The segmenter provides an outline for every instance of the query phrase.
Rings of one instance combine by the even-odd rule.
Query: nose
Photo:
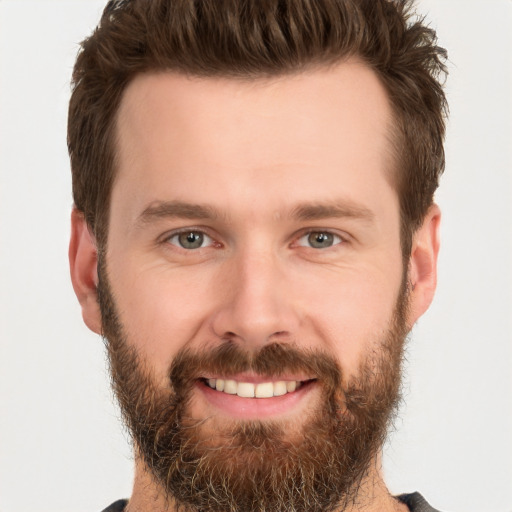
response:
[[[278,256],[268,251],[241,255],[233,261],[227,262],[222,272],[217,307],[212,320],[213,331],[217,337],[235,341],[254,349],[260,348],[266,344],[279,341],[291,341],[296,337],[300,322],[300,318],[290,286],[290,273],[285,261],[281,261]]]

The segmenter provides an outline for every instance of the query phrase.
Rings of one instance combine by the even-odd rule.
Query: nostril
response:
[[[240,337],[235,333],[231,331],[227,331],[222,335],[221,339],[224,341],[229,343],[235,341],[235,340]]]

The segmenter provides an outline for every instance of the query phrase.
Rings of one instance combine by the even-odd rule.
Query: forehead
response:
[[[290,192],[297,201],[323,201],[332,193],[350,195],[352,190],[361,189],[369,180],[375,188],[389,186],[388,178],[392,165],[390,137],[391,111],[385,90],[372,70],[358,61],[348,61],[330,68],[312,69],[300,73],[267,79],[243,80],[224,78],[198,78],[170,72],[141,75],[135,78],[126,90],[120,107],[117,126],[117,175],[112,196],[126,195],[141,208],[160,193],[166,199],[193,200],[197,202],[219,201],[219,189],[226,207],[237,197],[264,209],[266,203],[256,196],[263,191],[271,203],[271,188],[279,188],[281,201],[286,201]]]

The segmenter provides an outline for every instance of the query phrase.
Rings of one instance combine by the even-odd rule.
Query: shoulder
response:
[[[397,497],[400,501],[407,505],[411,512],[441,512],[429,505],[429,504],[421,494],[417,492],[409,494],[403,494]]]
[[[124,500],[119,500],[113,503],[108,507],[103,510],[102,512],[123,512],[128,502],[128,500],[122,499]]]

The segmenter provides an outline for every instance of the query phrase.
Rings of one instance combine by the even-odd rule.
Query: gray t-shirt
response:
[[[432,508],[423,497],[420,493],[416,492],[411,494],[404,494],[396,497],[405,504],[406,504],[411,512],[441,512],[436,509]],[[118,500],[108,507],[102,511],[104,512],[123,512],[129,500]]]

